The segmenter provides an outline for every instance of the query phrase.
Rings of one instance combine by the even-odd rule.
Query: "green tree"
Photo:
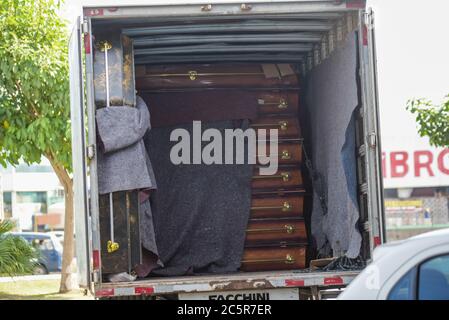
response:
[[[5,221],[0,221],[0,274],[5,274],[12,276],[22,274],[32,273],[37,264],[39,254],[27,241],[20,237],[6,234],[14,229],[14,222],[3,220]]]
[[[0,6],[0,162],[4,167],[8,163],[17,165],[20,159],[29,164],[39,162],[43,156],[49,160],[65,191],[65,237],[60,291],[65,292],[71,289],[71,268],[74,250],[73,231],[73,186],[70,173],[71,167],[71,147],[68,66],[68,30],[65,22],[57,15],[62,1],[52,0],[1,0]]]
[[[416,120],[418,124],[418,131],[420,135],[428,137],[432,146],[449,147],[449,95],[447,95],[441,105],[434,105],[430,100],[421,98],[409,100],[407,103],[407,109],[416,116]]]

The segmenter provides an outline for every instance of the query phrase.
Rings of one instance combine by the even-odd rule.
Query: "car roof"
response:
[[[29,237],[38,238],[51,238],[52,236],[52,235],[40,232],[11,232],[11,234],[19,236]]]
[[[427,248],[439,245],[445,244],[449,244],[449,228],[431,231],[424,233],[402,240],[397,241],[393,241],[382,245],[379,249],[386,248],[390,250],[397,250],[401,251],[405,249],[403,248],[410,247],[415,248],[415,252],[418,249],[424,250]]]
[[[379,255],[379,253],[383,253],[387,250],[388,252],[392,252],[396,251],[401,252],[410,248],[415,252],[418,250],[425,250],[434,246],[439,245],[449,244],[449,228],[445,228],[428,232],[421,234],[402,240],[394,241],[386,243],[379,247],[374,251],[374,256]]]
[[[50,231],[46,232],[46,234],[62,235],[64,234],[64,231]]]
[[[410,240],[425,240],[423,241],[430,239],[430,238],[435,240],[436,239],[441,238],[441,240],[449,240],[449,228],[444,228],[446,229],[441,229],[428,232],[417,235],[410,238]]]

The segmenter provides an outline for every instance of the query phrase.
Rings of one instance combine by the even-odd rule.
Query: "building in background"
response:
[[[418,139],[413,141],[409,138],[409,145],[405,140],[399,148],[383,152],[383,170],[385,190],[385,214],[389,241],[405,238],[434,229],[449,227],[449,149],[439,148],[432,148],[422,142]]]
[[[19,230],[58,230],[63,228],[64,216],[64,192],[62,186],[48,161],[45,158],[41,163],[32,165],[20,164],[16,167],[10,166],[4,168],[0,166],[0,189],[1,193],[0,216],[1,219],[9,219],[15,221]]]

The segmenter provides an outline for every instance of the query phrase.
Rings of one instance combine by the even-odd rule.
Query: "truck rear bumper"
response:
[[[98,298],[105,297],[124,296],[147,295],[161,295],[194,292],[206,292],[236,290],[243,290],[266,289],[299,287],[297,288],[317,287],[321,288],[346,287],[361,271],[310,272],[302,271],[273,271],[271,272],[249,272],[224,275],[212,275],[166,278],[149,278],[132,282],[110,283],[103,283],[95,286],[95,296]]]

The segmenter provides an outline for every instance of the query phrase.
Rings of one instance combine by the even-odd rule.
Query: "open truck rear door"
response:
[[[386,241],[384,212],[383,191],[382,171],[381,164],[381,152],[378,97],[376,59],[374,31],[374,13],[370,7],[365,11],[361,11],[359,19],[360,24],[359,29],[361,35],[359,40],[361,61],[360,66],[362,83],[361,88],[362,92],[364,128],[364,147],[366,174],[366,187],[361,189],[365,191],[365,198],[362,202],[362,207],[366,207],[369,213],[368,224],[363,227],[370,235],[370,246],[371,252],[378,245]]]
[[[90,241],[88,224],[89,220],[87,176],[85,132],[85,122],[84,91],[82,71],[81,40],[80,19],[78,18],[70,36],[69,49],[70,83],[71,128],[72,132],[72,153],[73,175],[74,205],[75,232],[76,246],[76,255],[78,275],[78,280],[80,287],[90,289],[91,280],[90,275]]]

